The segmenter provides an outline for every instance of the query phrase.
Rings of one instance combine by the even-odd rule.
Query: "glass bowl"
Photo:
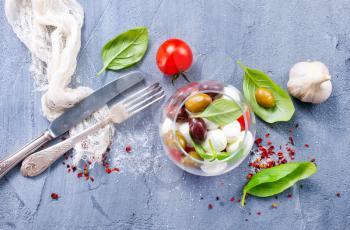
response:
[[[231,85],[224,84],[214,81],[202,81],[200,82],[192,82],[178,89],[168,100],[163,110],[159,126],[159,130],[166,155],[180,168],[192,174],[203,176],[214,176],[223,174],[232,170],[238,166],[247,157],[254,143],[256,129],[255,124],[255,117],[249,105],[239,91]],[[211,115],[203,116],[210,106],[225,111],[219,116],[216,110],[211,110]],[[218,106],[220,100],[221,106]],[[212,115],[216,115],[214,119]]]

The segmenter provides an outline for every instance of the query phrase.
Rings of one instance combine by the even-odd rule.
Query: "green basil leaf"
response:
[[[289,121],[294,114],[295,110],[293,103],[288,93],[281,88],[276,84],[264,73],[258,70],[248,68],[240,62],[238,60],[238,63],[245,73],[244,78],[243,85],[243,89],[244,95],[250,104],[254,112],[263,120],[269,123],[273,123],[279,121]],[[276,106],[272,108],[265,108],[259,105],[256,100],[255,96],[255,92],[258,87],[262,87],[266,88],[270,90],[274,96],[276,101]]]
[[[192,144],[195,149],[195,150],[200,156],[202,158],[206,160],[211,160],[216,159],[212,156],[214,155],[207,154],[204,149],[201,145],[194,142],[190,134],[191,142]]]
[[[243,195],[241,201],[243,207],[246,195],[247,194],[262,197],[272,196],[282,192],[295,184],[295,183],[312,175],[317,171],[315,164],[308,162],[294,162],[277,166],[261,171],[254,175],[246,185],[243,190]]]
[[[213,146],[211,139],[209,139],[208,143],[209,141],[209,146],[213,156],[214,159],[215,157],[216,159],[217,155],[215,148]]]
[[[221,126],[223,126],[230,123],[235,121],[236,119],[240,117],[242,113],[240,108],[238,104],[236,102],[226,99],[217,99],[208,106],[202,113],[193,115],[193,117],[198,117],[205,118]]]
[[[97,73],[97,76],[103,73],[107,69],[114,70],[118,70],[129,67],[134,64],[140,61],[143,57],[147,49],[148,43],[148,30],[144,26],[139,28],[135,28],[120,34],[106,43],[103,48],[102,51],[103,68]]]
[[[224,160],[232,155],[232,153],[228,152],[221,152],[217,154],[216,159],[220,160]]]

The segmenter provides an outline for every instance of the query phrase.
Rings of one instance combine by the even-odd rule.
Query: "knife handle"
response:
[[[107,118],[96,124],[92,126],[80,133],[65,140],[46,149],[34,153],[26,158],[23,162],[21,168],[21,172],[23,176],[27,176],[31,177],[39,175],[43,172],[59,158],[65,153],[71,149],[79,142],[85,139],[89,135],[108,125],[111,121],[110,117]]]
[[[53,139],[52,135],[47,131],[40,135],[40,136],[29,143],[24,147],[20,150],[11,155],[8,156],[0,161],[0,179],[5,175],[15,166],[25,158],[47,142]]]

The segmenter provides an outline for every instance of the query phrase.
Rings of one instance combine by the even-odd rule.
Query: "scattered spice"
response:
[[[127,153],[131,153],[132,149],[131,145],[127,144],[129,145],[126,145],[125,150]]]
[[[288,194],[287,196],[290,200],[292,198],[292,194]]]
[[[294,145],[294,140],[292,136],[290,136],[289,139],[290,142],[294,147],[295,143]]]
[[[261,215],[261,212],[259,211],[255,214],[260,215]]]
[[[250,180],[252,178],[253,174],[252,173],[248,173],[247,175],[247,179]]]
[[[309,148],[309,144],[304,144],[304,147]]]
[[[249,219],[245,219],[246,223],[248,220]]]
[[[87,166],[87,164],[84,164],[84,167],[83,174],[85,178],[85,180],[88,180],[89,178],[89,172]]]
[[[113,172],[119,172],[120,170],[120,169],[116,167],[112,168],[110,168],[109,163],[105,162],[104,161],[103,166],[105,167],[105,171],[108,175],[109,174]]]
[[[208,204],[208,209],[213,209],[213,205],[212,204]]]
[[[217,201],[220,200],[219,196],[217,196],[216,199]]]
[[[82,171],[81,173],[80,171],[77,175],[78,178],[82,177],[83,175]]]
[[[251,152],[252,156],[253,156],[249,165],[253,172],[258,172],[261,170],[279,165],[288,163],[287,156],[291,161],[295,160],[296,151],[293,146],[295,145],[294,139],[293,134],[294,136],[294,129],[300,125],[296,124],[295,126],[291,128],[289,132],[290,132],[287,144],[282,145],[286,148],[284,150],[281,145],[277,145],[278,149],[274,146],[270,138],[272,134],[268,133],[264,133],[265,140],[260,137],[256,138],[255,143],[257,148]],[[251,178],[251,175],[247,174],[247,179]],[[263,145],[264,141],[266,144],[266,146]]]
[[[336,195],[339,199],[341,197],[341,193],[339,192],[337,192]]]
[[[274,202],[273,204],[272,202],[271,208],[276,209],[278,206],[278,204]]]
[[[54,200],[58,200],[59,196],[57,193],[51,193],[51,198]]]
[[[231,202],[234,202],[236,200],[234,199],[236,198],[232,197],[230,199]]]

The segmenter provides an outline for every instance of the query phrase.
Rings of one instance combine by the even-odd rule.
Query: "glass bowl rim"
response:
[[[181,109],[189,98],[200,93],[215,93],[223,95],[229,98],[233,101],[238,104],[242,113],[244,120],[245,127],[249,127],[248,119],[244,109],[241,105],[242,101],[244,106],[248,106],[248,111],[250,108],[248,102],[244,100],[243,96],[242,98],[242,93],[235,87],[231,85],[223,84],[224,88],[220,91],[214,90],[199,90],[194,93],[187,96],[178,107],[175,113],[175,115],[173,119],[171,119],[172,123],[172,133],[176,143],[177,147],[184,155],[188,157],[192,160],[198,163],[211,163],[213,162],[203,160],[199,160],[193,157],[183,149],[179,142],[177,137],[176,134],[177,129],[176,128],[176,119]],[[224,162],[228,161],[235,156],[242,150],[247,137],[247,132],[245,132],[244,137],[240,144],[239,143],[239,148],[235,151],[235,155],[234,153],[220,162]],[[225,87],[227,87],[233,88],[235,91],[239,93],[240,99],[243,99],[238,102],[228,94],[223,92],[223,91]],[[251,115],[249,119],[253,119]],[[251,126],[252,122],[250,122]]]

